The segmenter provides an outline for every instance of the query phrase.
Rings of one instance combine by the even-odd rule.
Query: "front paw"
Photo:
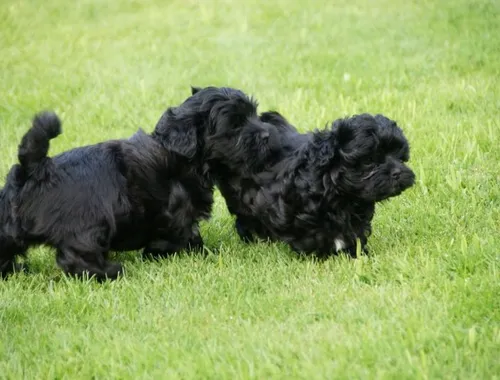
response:
[[[353,246],[348,247],[339,251],[338,253],[342,253],[342,252],[346,253],[352,258],[357,258],[362,255],[368,255],[369,253],[368,249],[366,245],[362,245],[361,248],[361,254],[358,254],[358,250],[357,245],[353,245]]]
[[[235,228],[241,240],[246,243],[250,243],[254,241],[254,237],[250,230],[247,229],[238,217],[235,222]]]
[[[147,246],[143,249],[142,256],[147,257],[159,258],[168,256],[175,253],[175,252],[179,251],[179,245],[170,242],[166,240],[156,240],[149,242]]]
[[[192,237],[188,242],[186,249],[186,250],[191,251],[198,252],[202,252],[204,247],[204,242],[201,236],[197,235],[197,236]]]

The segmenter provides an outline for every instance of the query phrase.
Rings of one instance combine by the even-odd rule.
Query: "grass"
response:
[[[498,237],[500,226],[500,125],[498,114],[500,107],[500,3],[493,0],[416,1],[398,0],[311,1],[289,0],[268,1],[118,0],[112,2],[47,0],[43,2],[3,0],[0,5],[0,176],[4,176],[16,159],[17,145],[35,112],[45,108],[55,109],[63,118],[64,134],[52,142],[51,154],[82,145],[133,134],[139,125],[150,131],[165,108],[188,97],[190,85],[232,85],[258,97],[262,110],[276,108],[303,130],[320,127],[334,118],[361,112],[383,113],[399,121],[412,145],[411,165],[419,178],[414,188],[377,209],[370,246],[373,256],[352,260],[341,257],[321,262],[299,258],[282,244],[259,244],[248,246],[238,241],[231,218],[218,194],[212,220],[202,226],[207,245],[220,251],[206,257],[184,254],[159,262],[142,261],[135,253],[118,254],[128,270],[124,279],[99,285],[63,277],[49,248],[34,248],[28,257],[34,273],[18,274],[0,284],[0,379],[155,378],[238,379],[253,378],[496,379],[500,378],[500,295]]]

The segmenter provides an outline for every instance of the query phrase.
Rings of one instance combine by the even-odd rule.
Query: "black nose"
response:
[[[267,131],[262,131],[260,134],[261,139],[265,142],[269,139],[270,133]]]
[[[401,173],[401,169],[397,168],[394,168],[393,170],[392,168],[391,175],[394,180],[398,180],[400,177]]]

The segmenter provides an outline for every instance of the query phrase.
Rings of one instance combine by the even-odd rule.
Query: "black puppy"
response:
[[[0,193],[0,274],[5,274],[13,269],[16,256],[24,255],[29,246],[35,244],[47,244],[57,248],[57,262],[67,273],[79,275],[86,272],[99,278],[115,278],[121,270],[121,265],[106,261],[108,250],[134,250],[144,248],[144,254],[163,255],[187,248],[200,248],[203,242],[199,233],[198,222],[209,217],[213,201],[213,186],[206,159],[212,150],[212,136],[224,135],[234,146],[262,136],[265,141],[269,136],[254,134],[259,128],[254,119],[256,104],[243,93],[235,89],[210,87],[191,96],[178,106],[167,109],[150,135],[140,131],[127,140],[117,140],[72,150],[52,158],[47,157],[49,141],[60,133],[60,121],[54,113],[43,113],[35,117],[32,129],[24,136],[19,149],[19,163],[10,170],[5,187]]]
[[[192,95],[191,99],[196,100],[200,105],[198,109],[200,122],[205,123],[205,127],[209,132],[206,148],[207,153],[205,158],[213,178],[216,179],[227,170],[242,173],[254,173],[262,170],[275,155],[279,155],[281,151],[281,138],[275,125],[263,121],[257,114],[258,103],[239,90],[227,87],[209,87],[203,88],[191,87]],[[219,101],[216,105],[212,105],[220,96],[224,96],[231,100],[224,103]],[[207,107],[211,112],[206,112]],[[196,106],[191,109],[197,110]]]
[[[276,164],[288,157],[301,146],[306,143],[309,138],[309,134],[300,134],[294,126],[290,124],[277,112],[270,111],[262,113],[258,118],[267,125],[274,126],[275,130],[272,132],[277,134],[279,141],[279,146],[274,149],[272,155],[267,157],[263,165],[258,168],[259,169],[249,173],[237,172],[233,172],[231,182],[238,184],[232,187],[232,193],[224,191],[228,177],[216,181],[217,185],[225,199],[229,211],[236,216],[235,223],[235,227],[240,238],[246,242],[250,242],[254,241],[254,234],[263,238],[269,238],[273,235],[265,226],[261,220],[259,215],[254,213],[249,206],[253,205],[257,193],[261,188],[260,183],[265,182],[274,178],[274,169]]]
[[[30,245],[45,244],[55,247],[57,251],[57,262],[67,274],[81,275],[85,272],[98,278],[115,278],[122,269],[120,264],[107,261],[108,250],[134,250],[144,248],[145,253],[170,253],[187,247],[203,245],[198,228],[198,221],[209,217],[213,200],[213,186],[204,167],[204,132],[190,125],[182,125],[182,134],[174,121],[167,129],[163,118],[150,136],[141,130],[127,140],[116,140],[70,150],[52,158],[47,157],[50,140],[61,133],[60,119],[53,112],[43,112],[34,118],[32,127],[22,139],[18,153],[19,164],[13,166],[8,174],[6,184],[0,193],[0,274],[7,274],[14,266],[16,256],[25,254]],[[172,108],[170,112],[183,113]]]
[[[257,103],[250,99],[239,105],[235,104],[233,110],[227,109],[222,117],[211,118],[209,114],[206,118],[209,129],[214,128],[218,131],[208,137],[206,161],[210,168],[211,177],[217,185],[226,202],[229,211],[238,216],[237,227],[245,225],[252,225],[252,231],[261,228],[259,221],[251,216],[251,212],[248,208],[246,202],[241,202],[241,189],[245,186],[247,195],[252,189],[252,176],[264,170],[281,157],[288,138],[283,141],[284,133],[279,133],[278,126],[268,122],[257,115]],[[209,102],[213,95],[215,88],[211,87],[204,88],[192,87],[192,95]],[[242,100],[241,92],[235,89],[224,88],[229,94],[240,95],[235,98]],[[246,235],[249,241],[252,235],[243,228],[237,230],[241,236]]]
[[[404,164],[409,158],[409,145],[403,133],[396,123],[381,115],[372,116],[365,114],[335,121],[330,128],[301,135],[279,113],[263,113],[260,120],[274,125],[281,137],[281,153],[262,170],[249,177],[246,172],[232,177],[220,178],[217,183],[240,183],[240,188],[233,187],[233,194],[239,195],[225,199],[236,213],[236,228],[242,240],[251,240],[253,234],[265,239],[281,240],[287,242],[294,250],[324,256],[344,250],[355,257],[356,251],[356,239],[360,240],[362,249],[366,251],[367,239],[371,232],[371,221],[374,215],[375,203],[396,196],[414,184],[415,174]]]

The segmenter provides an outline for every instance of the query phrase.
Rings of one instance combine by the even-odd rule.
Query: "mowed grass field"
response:
[[[45,247],[31,249],[28,260],[31,271],[0,281],[0,379],[178,379],[348,379],[498,379],[500,375],[500,253],[498,249],[500,225],[500,2],[492,0],[466,1],[348,0],[162,1],[21,1],[3,0],[0,4],[0,174],[3,178],[16,159],[18,144],[34,113],[45,108],[57,110],[63,121],[63,135],[52,141],[50,154],[112,138],[129,137],[140,127],[150,131],[167,106],[178,104],[190,94],[189,85],[225,85],[239,88],[259,99],[261,110],[278,109],[303,131],[321,127],[336,118],[360,112],[381,113],[399,121],[412,145],[410,164],[417,174],[417,184],[404,194],[378,207],[369,246],[373,255],[353,260],[338,256],[322,262],[297,256],[281,243],[245,245],[239,241],[226,207],[218,192],[212,219],[201,228],[209,250],[206,255],[181,254],[158,262],[143,261],[137,253],[118,253],[116,259],[125,263],[126,275],[116,282],[100,284],[66,278],[55,264],[54,252]]]

